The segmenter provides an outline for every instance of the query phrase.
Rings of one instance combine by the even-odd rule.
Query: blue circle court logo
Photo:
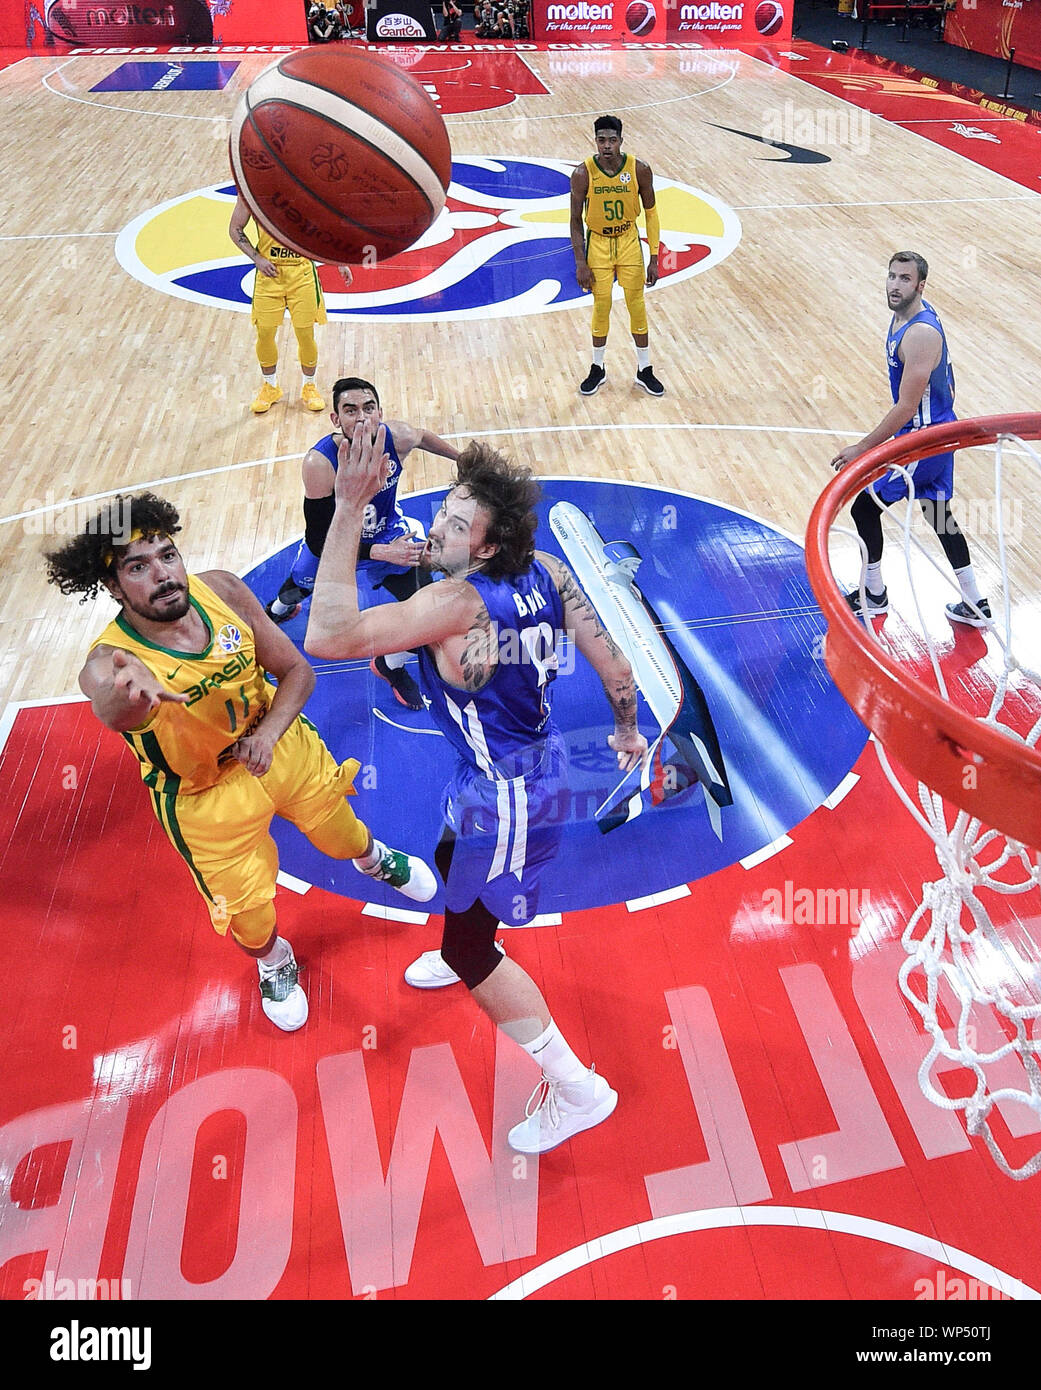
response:
[[[538,911],[541,916],[642,899],[692,883],[773,847],[828,799],[846,778],[866,744],[867,733],[826,673],[822,651],[823,618],[808,585],[802,545],[760,520],[714,501],[647,486],[591,480],[543,479],[537,545],[567,562],[632,665],[639,693],[639,722],[654,755],[641,773],[624,777],[606,740],[615,727],[601,683],[585,659],[565,640],[550,689],[552,716],[568,747],[569,779],[547,812],[564,823],[559,851],[544,873]],[[441,831],[441,793],[453,773],[456,756],[426,711],[406,711],[362,659],[315,662],[317,684],[305,711],[337,759],[358,758],[355,810],[384,841],[430,860]],[[325,858],[295,829],[276,818],[272,828],[284,870],[299,880],[357,899],[402,907],[397,895],[346,865]],[[244,577],[263,604],[276,595],[297,551],[295,542]],[[428,531],[445,493],[439,490],[400,499],[405,513]],[[299,647],[306,633],[308,604],[283,630]]]
[[[320,272],[329,313],[343,318],[393,321],[485,319],[548,312],[590,302],[576,282],[570,238],[570,177],[574,164],[548,160],[459,156],[453,162],[453,176],[444,210],[426,234],[409,250],[384,262],[356,267],[353,286],[346,290],[337,271],[324,266]],[[153,289],[205,305],[248,312],[255,270],[231,245],[227,229],[236,194],[233,184],[198,189],[144,212],[121,231],[116,244],[116,257],[126,272]],[[656,176],[655,187],[661,232],[659,292],[718,265],[738,244],[742,230],[736,212],[712,195],[667,177]]]

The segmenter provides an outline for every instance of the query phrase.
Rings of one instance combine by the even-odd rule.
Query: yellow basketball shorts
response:
[[[586,252],[587,262],[592,273],[594,304],[592,320],[592,336],[605,338],[608,333],[613,287],[616,280],[624,292],[632,335],[644,335],[648,330],[644,291],[646,274],[641,241],[634,227],[629,233],[617,238],[589,233]]]
[[[317,267],[309,261],[298,264],[280,266],[278,278],[270,278],[257,273],[255,279],[251,316],[254,326],[279,327],[287,310],[294,327],[306,328],[327,322],[324,298],[318,278]]]
[[[345,797],[353,794],[353,781],[361,764],[352,759],[338,765],[312,724],[300,715],[276,744],[270,770],[257,778],[237,763],[214,787],[189,795],[160,794],[152,800],[154,809],[172,844],[188,866],[208,908],[214,930],[225,936],[232,918],[269,902],[275,895],[278,866],[277,847],[269,832],[273,815],[280,815],[307,836],[339,811]],[[359,821],[361,854],[367,833]]]

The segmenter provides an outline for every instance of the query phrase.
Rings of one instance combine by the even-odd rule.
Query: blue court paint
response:
[[[849,771],[866,743],[867,733],[830,680],[821,653],[824,622],[806,580],[803,547],[759,520],[708,500],[636,485],[556,479],[544,481],[538,546],[562,555],[546,520],[552,503],[564,499],[583,509],[605,541],[627,541],[644,557],[636,582],[706,696],[729,779],[734,804],[719,808],[721,839],[714,835],[700,787],[647,811],[604,835],[594,820],[595,809],[617,782],[614,756],[605,741],[613,726],[600,682],[578,653],[552,686],[553,717],[566,736],[570,758],[570,795],[559,806],[566,823],[559,859],[545,872],[540,913],[564,912],[642,897],[700,879],[774,842],[817,808]],[[430,860],[440,832],[439,802],[454,756],[425,713],[413,713],[398,705],[388,686],[358,661],[316,662],[317,688],[306,710],[336,757],[361,760],[354,808],[381,838]],[[404,899],[316,852],[296,830],[276,819],[273,830],[286,872],[352,898],[409,907]],[[264,603],[276,593],[295,556],[296,542],[245,577]],[[444,494],[440,491],[400,499],[404,511],[428,529]],[[306,610],[283,630],[301,645],[306,627]],[[641,699],[640,726],[650,739],[658,728]],[[429,907],[440,912],[440,896]]]
[[[122,64],[89,90],[95,92],[161,91],[166,90],[216,91],[224,88],[240,64],[232,61],[213,62],[203,61],[179,62],[172,57],[169,61],[131,62]]]

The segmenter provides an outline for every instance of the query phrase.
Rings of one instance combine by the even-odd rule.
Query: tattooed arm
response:
[[[615,721],[615,732],[608,739],[609,746],[617,753],[619,767],[628,772],[639,765],[647,751],[647,742],[637,727],[637,693],[630,664],[602,623],[598,614],[566,565],[549,554],[539,553],[538,557],[551,573],[562,601],[566,630],[582,654],[590,663],[600,678]]]
[[[492,628],[491,620],[486,606],[478,599],[478,609],[458,651],[451,652],[447,643],[442,645],[448,658],[454,657],[461,680],[462,687],[471,692],[479,691],[488,683],[494,674],[498,663],[498,639]]]

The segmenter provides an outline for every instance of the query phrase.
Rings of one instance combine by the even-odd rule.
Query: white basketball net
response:
[[[883,747],[873,738],[882,768],[901,801],[932,840],[943,876],[923,886],[922,901],[908,922],[901,941],[907,955],[899,974],[900,989],[921,1019],[932,1041],[917,1075],[924,1094],[942,1109],[963,1111],[969,1135],[982,1137],[999,1168],[1010,1178],[1025,1179],[1041,1171],[1041,1148],[1019,1168],[1011,1165],[987,1122],[996,1105],[1013,1134],[1031,1133],[1041,1127],[1041,877],[1041,855],[988,827],[965,811],[946,805],[938,794],[919,781],[917,807],[893,771]],[[1010,693],[1028,683],[1041,695],[1041,675],[1018,662],[1013,649],[1003,496],[1004,449],[1024,450],[1041,471],[1041,456],[1032,445],[1013,436],[1001,436],[994,447],[997,547],[1001,578],[1000,615],[992,593],[993,624],[987,631],[1003,653],[1003,668],[987,712],[980,720],[1019,742],[1035,747],[1041,734],[1041,718],[1024,735],[1002,720]],[[937,559],[935,537],[927,547],[910,533],[916,506],[911,476],[905,469],[895,469],[908,479],[910,498],[904,515],[885,507],[903,532],[904,553],[915,606],[940,696],[953,704],[921,606],[911,567],[913,550],[925,557],[956,590],[949,566]],[[938,1062],[944,1072],[958,1067],[975,1079],[972,1094],[952,1098],[937,1086],[933,1073]],[[1014,910],[1012,927],[992,923],[998,900],[1025,895]],[[945,1031],[938,1019],[939,1008],[946,1008],[954,1026]],[[861,568],[861,603],[866,609],[865,570]],[[1023,1105],[1034,1113],[1025,1127]],[[869,622],[866,626],[876,641],[881,637]],[[1024,927],[1033,918],[1033,937]]]

